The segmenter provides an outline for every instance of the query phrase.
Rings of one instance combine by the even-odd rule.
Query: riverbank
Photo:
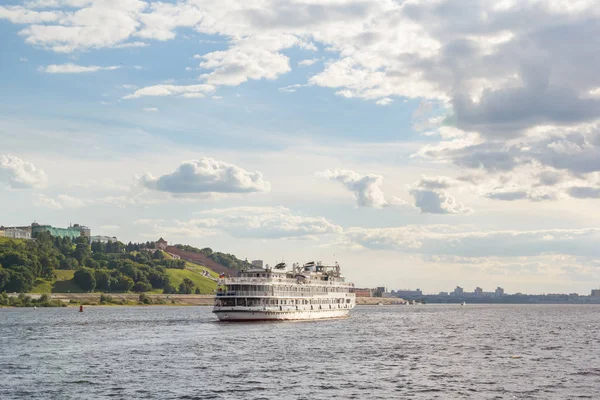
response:
[[[68,306],[89,305],[113,305],[117,306],[146,305],[168,305],[191,306],[212,306],[214,302],[214,295],[176,294],[144,294],[140,298],[140,294],[130,293],[113,293],[109,294],[91,293],[54,293],[46,295],[53,301],[59,301]],[[365,297],[360,297],[356,298],[356,305],[389,305],[401,303],[401,299]],[[26,295],[34,299],[38,299],[43,295],[32,293]],[[11,294],[11,297],[19,295]]]

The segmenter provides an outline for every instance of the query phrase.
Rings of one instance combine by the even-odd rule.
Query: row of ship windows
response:
[[[308,299],[310,300],[302,299],[271,299],[249,298],[232,298],[230,299],[220,299],[216,300],[215,305],[220,306],[257,306],[272,305],[276,306],[283,305],[318,305],[339,304],[350,303],[351,299],[344,299],[340,298],[332,299]]]
[[[305,293],[328,292],[349,293],[349,287],[335,286],[332,287],[328,286],[312,286],[314,285],[306,286],[290,286],[268,285],[270,286],[262,285],[227,285],[228,291],[245,291],[268,292],[272,290],[279,291]]]

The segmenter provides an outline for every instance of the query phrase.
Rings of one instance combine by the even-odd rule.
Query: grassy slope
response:
[[[168,269],[167,272],[171,281],[171,284],[176,288],[178,288],[185,278],[192,280],[196,286],[200,288],[201,294],[212,294],[216,288],[216,282],[213,281],[203,276],[199,273],[190,269],[186,269],[182,270],[178,269]]]
[[[202,266],[192,263],[186,262],[186,270],[172,269],[167,269],[167,273],[174,287],[178,288],[185,278],[191,279],[200,290],[202,294],[212,294],[216,288],[216,282],[213,281],[202,275],[202,271],[207,271],[214,278],[218,277],[217,273]],[[34,287],[31,292],[36,293],[81,293],[85,292],[78,287],[73,280],[74,271],[70,270],[57,270],[57,279],[53,282],[47,280],[37,279]],[[149,293],[162,293],[162,289],[150,291]]]
[[[216,282],[204,276],[203,271],[208,272],[211,277],[218,278],[218,274],[215,272],[203,266],[185,261],[185,270],[175,269],[167,269],[167,273],[169,276],[172,285],[177,289],[186,277],[187,278],[193,281],[197,287],[199,287],[202,294],[213,294],[216,288]],[[164,252],[165,258],[172,258],[168,253]]]
[[[72,270],[56,270],[56,274],[57,276],[55,281],[37,279],[35,285],[31,291],[33,293],[83,293],[84,291],[73,281],[74,271]]]

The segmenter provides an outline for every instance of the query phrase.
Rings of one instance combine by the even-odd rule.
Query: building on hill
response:
[[[51,234],[52,236],[64,238],[67,237],[74,239],[81,237],[90,237],[91,233],[90,229],[82,225],[76,224],[67,228],[62,228],[54,227],[50,225],[41,225],[37,223],[33,223],[31,226],[31,237],[34,237],[40,233],[47,232]]]
[[[254,266],[258,268],[263,268],[263,260],[254,260],[250,263]]]
[[[600,299],[600,289],[592,289],[591,292],[591,297],[599,297]]]
[[[500,287],[497,287],[495,291],[495,295],[499,297],[504,296],[505,292],[504,294],[504,289]]]
[[[16,239],[31,239],[31,232],[28,230],[15,227],[3,228],[5,227],[0,227],[0,236],[3,237],[11,238]]]
[[[90,236],[90,243],[96,242],[105,243],[117,242],[118,241],[117,237],[104,236],[100,235]]]
[[[164,240],[162,237],[157,241],[155,242],[156,246],[156,248],[162,250],[166,250],[168,246],[168,241]]]
[[[75,224],[69,227],[73,229],[79,231],[81,235],[82,236],[90,238],[91,236],[91,229],[85,226],[79,225],[80,224]]]

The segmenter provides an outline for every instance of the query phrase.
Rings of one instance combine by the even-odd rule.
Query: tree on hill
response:
[[[184,278],[183,282],[179,285],[179,294],[192,294],[195,286],[194,282],[188,278]]]
[[[80,288],[84,290],[89,292],[93,291],[96,287],[96,281],[94,271],[87,268],[83,268],[76,271],[74,275],[74,280]]]

